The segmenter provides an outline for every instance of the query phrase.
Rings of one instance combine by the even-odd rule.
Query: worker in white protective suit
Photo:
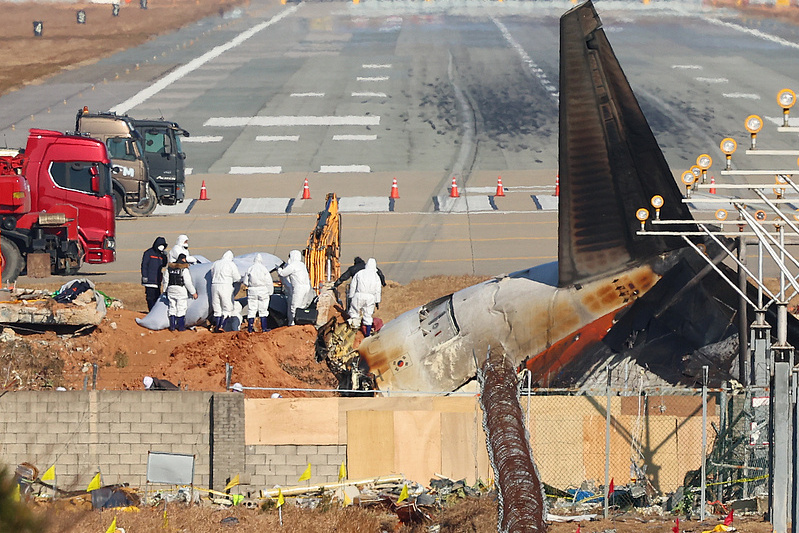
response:
[[[253,334],[256,315],[260,317],[261,328],[262,332],[268,332],[267,321],[270,298],[274,291],[273,282],[270,272],[263,264],[261,255],[257,254],[252,265],[250,266],[245,274],[243,283],[247,286],[248,316],[248,332]]]
[[[168,309],[169,327],[169,331],[185,331],[185,318],[188,306],[188,298],[198,299],[198,295],[189,272],[189,265],[184,254],[180,254],[175,262],[167,264],[166,291],[169,305]]]
[[[212,310],[214,318],[214,331],[219,332],[224,331],[224,326],[227,319],[233,314],[234,308],[233,300],[234,294],[234,284],[242,279],[238,269],[233,260],[234,256],[232,251],[228,250],[223,254],[222,258],[214,262],[211,269],[211,298]]]
[[[167,256],[168,263],[176,263],[178,256],[182,254],[186,256],[186,260],[188,264],[194,264],[198,262],[197,259],[192,256],[189,251],[189,239],[187,235],[182,234],[177,237],[176,243],[170,250]]]
[[[379,306],[381,300],[382,288],[381,278],[378,274],[376,260],[369,257],[365,267],[354,275],[351,282],[348,294],[350,301],[350,306],[348,311],[350,326],[355,329],[359,328],[362,322],[366,327],[366,338],[371,335],[373,324],[373,315],[375,308]]]
[[[288,263],[285,263],[277,269],[278,275],[282,278],[289,300],[289,325],[294,325],[295,315],[296,309],[304,309],[308,307],[313,299],[309,275],[299,250],[292,250],[289,255]]]

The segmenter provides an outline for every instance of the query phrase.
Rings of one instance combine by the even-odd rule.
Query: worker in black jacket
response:
[[[141,268],[141,282],[145,289],[145,294],[148,310],[152,310],[161,293],[161,288],[163,277],[163,269],[167,263],[167,257],[165,252],[167,243],[164,237],[159,236],[155,240],[151,248],[145,251],[142,257]]]
[[[349,280],[358,272],[364,269],[366,265],[365,261],[361,257],[355,256],[353,265],[351,266],[343,273],[339,277],[334,283],[333,288],[334,293],[336,297],[339,301],[338,291],[337,290],[340,285]],[[377,267],[377,273],[380,279],[381,284],[383,287],[386,285],[385,278],[381,270]],[[348,301],[346,305],[349,305]]]

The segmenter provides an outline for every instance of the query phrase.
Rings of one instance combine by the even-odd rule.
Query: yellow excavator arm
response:
[[[338,209],[338,200],[335,193],[327,193],[325,210],[318,213],[316,225],[309,235],[305,256],[305,260],[309,273],[311,285],[318,293],[321,283],[333,281],[340,276],[340,242],[341,218]]]

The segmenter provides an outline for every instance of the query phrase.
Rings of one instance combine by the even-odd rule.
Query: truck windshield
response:
[[[145,151],[151,153],[157,153],[163,155],[170,155],[175,153],[173,149],[171,137],[166,132],[153,129],[145,130]]]
[[[61,162],[55,161],[50,164],[49,172],[55,184],[62,188],[99,196],[104,196],[110,193],[110,176],[108,168],[105,164],[97,162],[75,161]],[[95,169],[98,176],[99,190],[96,192],[92,190],[92,168]]]
[[[106,140],[106,143],[110,157],[113,159],[132,161],[137,160],[137,155],[134,146],[134,140],[130,138],[121,138],[110,138]]]

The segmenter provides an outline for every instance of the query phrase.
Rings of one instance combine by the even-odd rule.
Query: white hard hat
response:
[[[282,398],[282,395],[276,392],[271,395],[271,398]]]
[[[243,387],[241,383],[237,382],[232,385],[231,390],[233,390],[235,392],[243,392]]]

